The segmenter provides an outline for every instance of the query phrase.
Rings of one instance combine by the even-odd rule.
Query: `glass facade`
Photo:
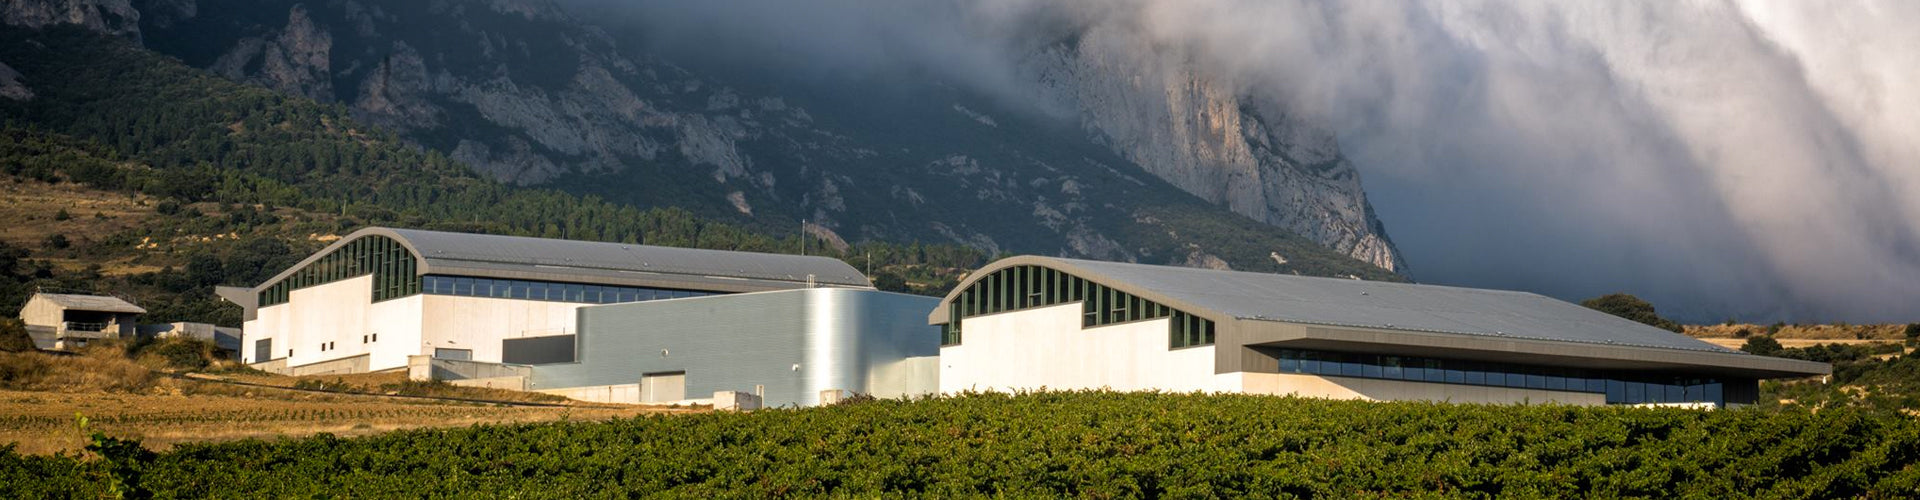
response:
[[[1083,328],[1171,317],[1169,349],[1214,344],[1214,322],[1053,269],[1039,266],[1015,266],[996,271],[981,278],[957,295],[948,306],[950,318],[942,333],[942,346],[961,344],[962,338],[962,320],[968,317],[1076,302],[1082,303]]]
[[[1518,364],[1291,349],[1260,349],[1278,358],[1278,372],[1364,378],[1579,392],[1604,394],[1607,404],[1676,403],[1711,403],[1724,406],[1728,401],[1729,381],[1698,377],[1665,376],[1636,372],[1593,370]]]
[[[424,292],[429,294],[602,304],[634,302],[715,295],[719,293],[655,288],[611,286],[553,282],[428,275],[422,279]]]
[[[290,298],[290,291],[366,275],[373,275],[373,301],[377,302],[421,293],[421,280],[417,274],[418,262],[411,252],[398,242],[383,236],[367,236],[349,242],[283,279],[265,288],[258,296],[258,306],[263,307],[286,303]]]

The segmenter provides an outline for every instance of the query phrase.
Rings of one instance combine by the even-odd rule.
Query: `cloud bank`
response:
[[[1096,28],[1134,30],[1248,95],[1274,99],[1334,132],[1363,175],[1375,207],[1422,282],[1530,290],[1573,300],[1615,291],[1631,291],[1695,321],[1920,321],[1920,29],[1920,2],[1677,1],[1531,2],[1472,0],[1353,2],[1310,0],[936,0],[892,2],[743,0],[730,2],[623,2],[660,43],[719,54],[741,63],[817,73],[823,78],[930,74],[1013,98],[1033,92],[1018,68],[1027,53],[1070,34]]]

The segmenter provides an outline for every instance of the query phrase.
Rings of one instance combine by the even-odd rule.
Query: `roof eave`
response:
[[[1601,369],[1666,370],[1735,377],[1766,378],[1794,378],[1831,374],[1830,364],[1733,352],[1699,351],[1651,347],[1508,338],[1464,334],[1318,326],[1268,321],[1245,321],[1243,328],[1246,345],[1352,351],[1382,354],[1434,357]]]

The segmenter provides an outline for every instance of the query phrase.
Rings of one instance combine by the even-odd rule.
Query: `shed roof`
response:
[[[34,298],[45,300],[68,310],[74,310],[121,313],[145,314],[146,310],[118,297],[90,295],[37,293]]]

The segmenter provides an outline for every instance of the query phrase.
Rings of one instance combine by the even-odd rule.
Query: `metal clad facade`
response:
[[[873,373],[915,357],[938,356],[939,329],[925,324],[924,315],[936,305],[939,299],[868,290],[819,288],[582,307],[579,312],[577,362],[536,366],[531,388],[537,390],[629,384],[638,384],[644,374],[684,372],[685,397],[699,400],[720,391],[762,392],[766,406],[818,404],[820,390],[837,389],[863,393],[874,393]],[[931,392],[936,381],[926,381],[924,391]]]

